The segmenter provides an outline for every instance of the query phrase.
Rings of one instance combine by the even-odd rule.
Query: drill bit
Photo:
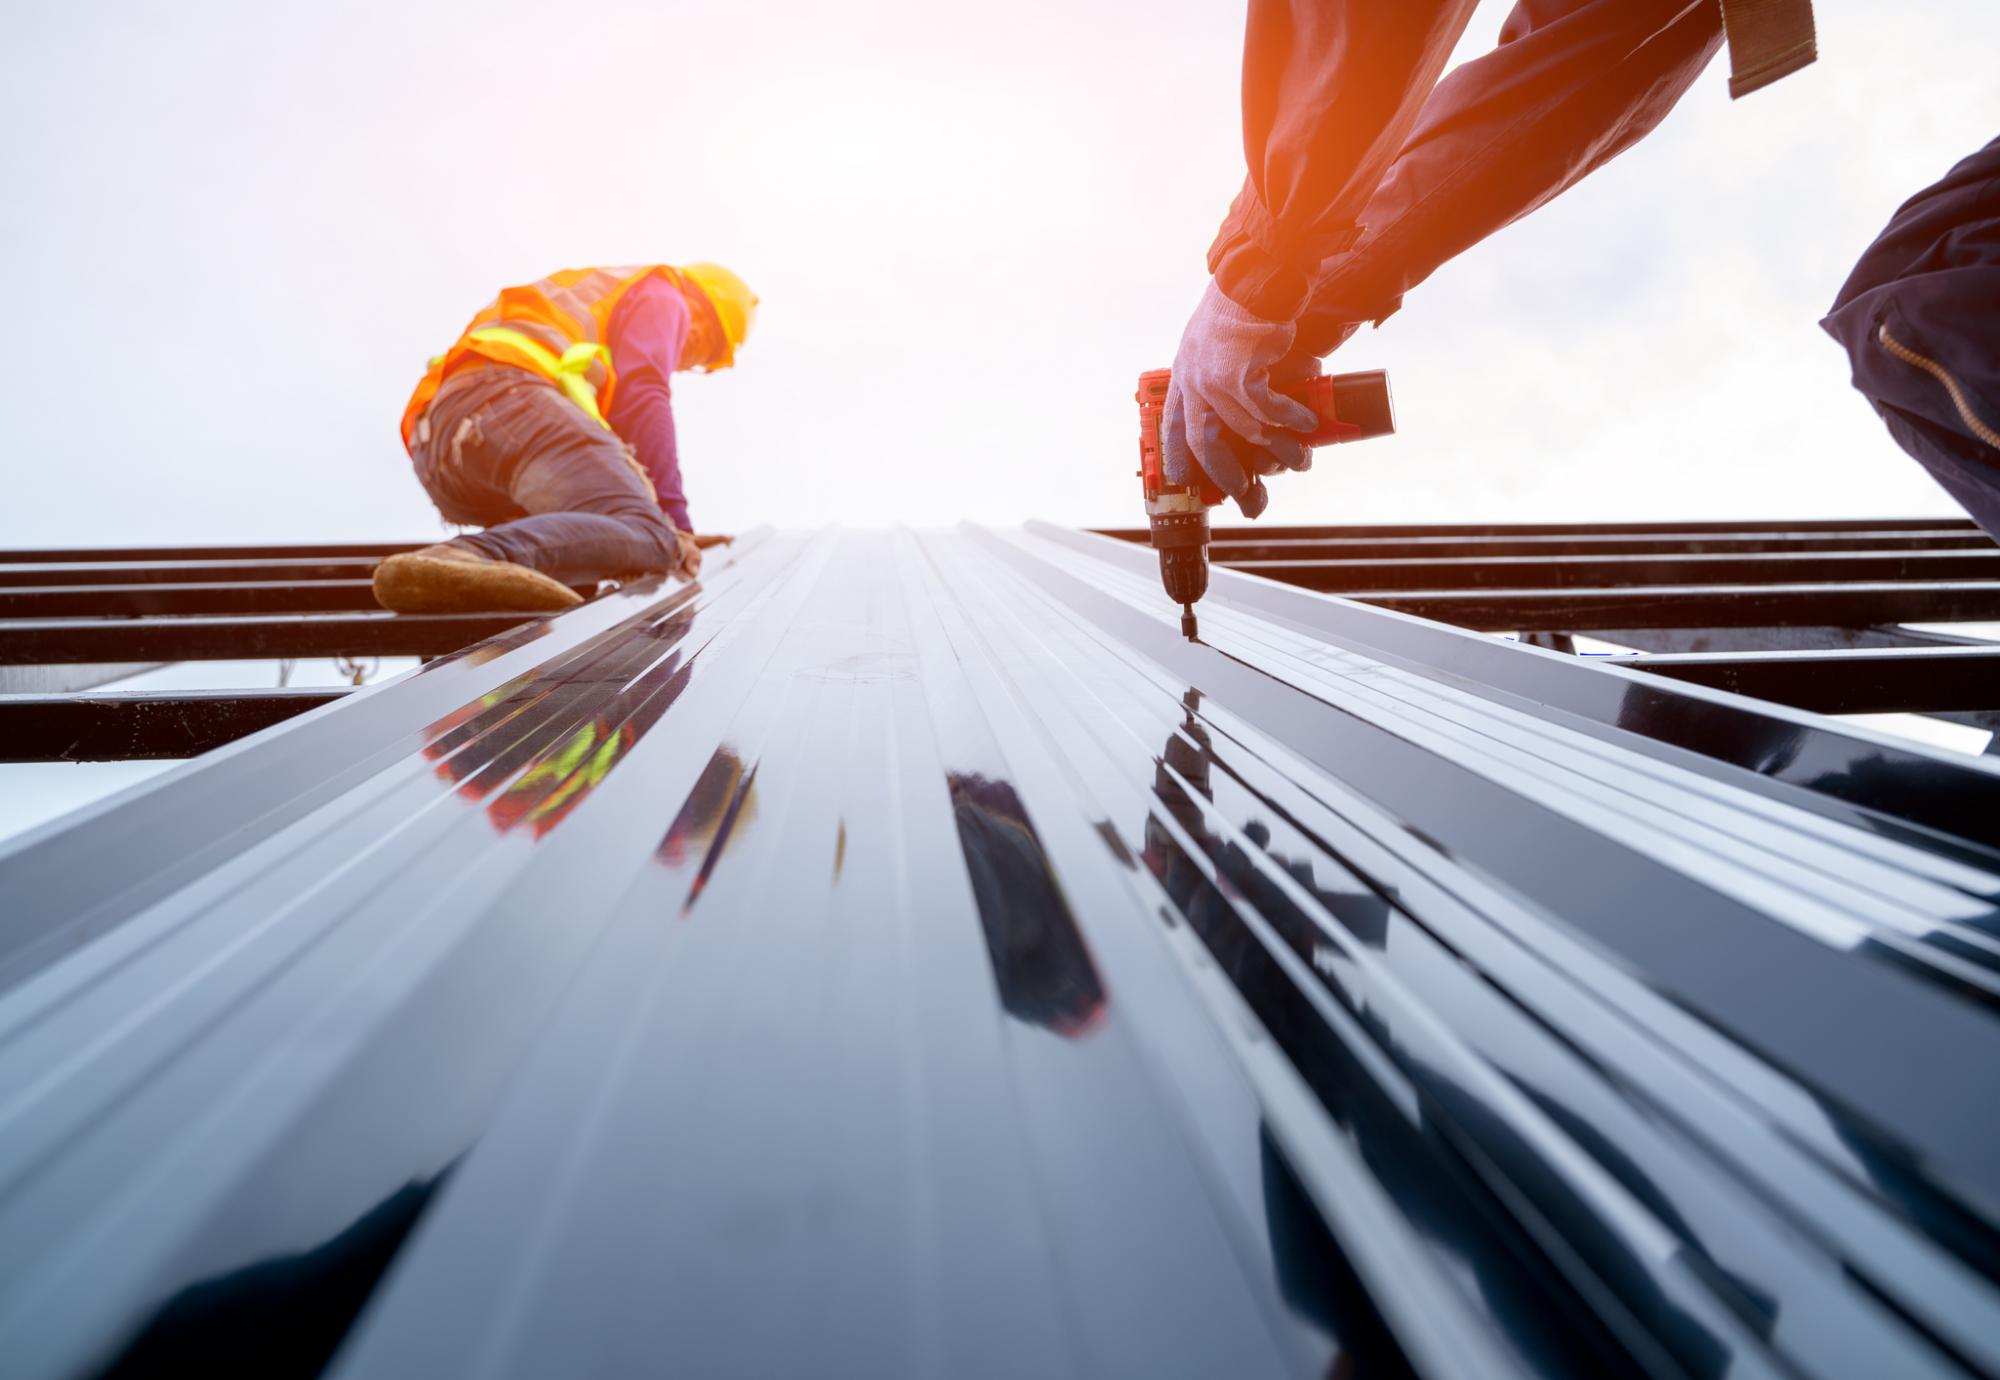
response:
[[[1183,613],[1181,621],[1181,630],[1188,641],[1193,642],[1198,641],[1198,635],[1197,624],[1192,603],[1184,603],[1183,608]]]

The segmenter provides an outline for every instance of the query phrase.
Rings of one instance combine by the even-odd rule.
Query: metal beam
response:
[[[1361,591],[1347,596],[1361,602],[1483,631],[1576,631],[1597,628],[1761,627],[1792,622],[1858,627],[1880,623],[2000,620],[2000,580],[1858,584],[1663,586],[1545,590]]]
[[[276,584],[231,581],[214,583],[45,586],[0,586],[0,617],[15,618],[250,613],[366,610],[377,609],[369,580],[312,581]]]
[[[1444,536],[1307,538],[1288,540],[1228,533],[1212,537],[1211,560],[1288,560],[1355,559],[1648,554],[1681,555],[1712,553],[1974,550],[1999,550],[1991,538],[1976,530],[1971,532],[1747,533],[1715,533],[1544,535],[1469,537]]]
[[[0,621],[0,664],[44,664],[133,660],[165,661],[337,656],[438,655],[454,651],[539,616],[527,613],[406,615],[354,613],[220,617],[179,617],[116,619],[36,619]]]
[[[381,558],[348,556],[304,558],[295,560],[239,559],[88,562],[0,562],[0,586],[122,585],[144,583],[208,583],[228,581],[286,583],[307,581],[367,579]]]
[[[342,688],[296,688],[260,691],[135,692],[94,695],[0,695],[0,762],[167,759],[192,757],[341,698],[350,691]]]
[[[1492,537],[1681,534],[1768,534],[1799,533],[1822,534],[1900,533],[1977,534],[1981,530],[1967,518],[1936,518],[1763,521],[1508,524],[1244,525],[1214,526],[1213,540],[1288,540],[1337,537],[1385,538],[1396,537]],[[1090,529],[1094,534],[1144,543],[1150,534],[1141,527]]]
[[[96,548],[32,548],[0,550],[0,563],[37,562],[80,563],[114,561],[221,559],[289,560],[314,557],[364,557],[375,559],[427,545],[441,538],[429,538],[407,542],[311,544],[256,546],[132,547]]]
[[[1571,631],[1636,651],[1655,653],[1684,653],[1837,650],[1862,648],[1966,645],[1995,646],[1995,639],[1959,636],[1887,624],[1865,627],[1796,624],[1787,626],[1727,628],[1660,628],[1575,629]]]
[[[1221,548],[1211,548],[1211,563],[1333,594],[1382,587],[1412,590],[1615,588],[1654,585],[1705,586],[2000,579],[2000,549],[1977,551],[1893,551],[1663,555],[1490,556],[1372,560],[1337,559],[1300,561],[1239,560]]]
[[[1644,654],[1612,660],[1613,664],[1822,713],[1981,711],[2000,709],[2000,647],[1877,648],[1833,651],[1683,654]]]

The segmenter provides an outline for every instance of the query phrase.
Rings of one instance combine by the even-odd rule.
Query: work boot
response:
[[[375,598],[385,608],[398,613],[435,613],[505,611],[554,611],[581,604],[581,596],[555,579],[522,565],[490,558],[469,547],[453,543],[443,543],[385,558],[376,568],[372,581]]]

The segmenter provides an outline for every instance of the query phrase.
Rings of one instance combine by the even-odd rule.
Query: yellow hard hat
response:
[[[754,321],[759,298],[737,274],[718,264],[702,262],[684,265],[679,271],[699,287],[709,300],[723,329],[725,343],[718,357],[709,361],[710,370],[729,367],[733,362],[735,350],[745,342]]]

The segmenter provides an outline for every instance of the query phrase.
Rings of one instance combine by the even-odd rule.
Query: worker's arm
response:
[[[2000,139],[1996,139],[1904,204],[1862,257],[1821,325],[1850,353],[1853,383],[1872,403],[1898,442],[1922,463],[1989,533],[2000,532]]]
[[[1190,319],[1175,358],[1163,425],[1163,465],[1169,483],[1187,483],[1198,466],[1254,518],[1269,501],[1260,476],[1310,464],[1306,448],[1287,432],[1312,429],[1311,411],[1276,393],[1274,369],[1299,369],[1293,319],[1304,307],[1317,265],[1355,240],[1356,214],[1403,140],[1477,0],[1404,0],[1392,5],[1359,0],[1251,0],[1246,36],[1242,94],[1244,142],[1249,174],[1209,255],[1212,281]]]
[[[1169,477],[1197,462],[1253,516],[1266,501],[1253,474],[1295,465],[1281,433],[1289,424],[1268,404],[1271,358],[1282,356],[1290,367],[1333,351],[1363,322],[1379,321],[1397,309],[1405,292],[1464,249],[1549,200],[1649,132],[1688,88],[1722,42],[1719,8],[1712,0],[1519,0],[1495,49],[1430,87],[1463,28],[1470,5],[1253,0],[1244,71],[1244,132],[1250,174],[1210,251],[1211,289],[1240,308],[1217,329],[1217,314],[1197,308],[1177,356],[1165,459]],[[1202,443],[1220,425],[1248,443],[1231,454],[1223,439]],[[1187,417],[1177,454],[1173,421],[1177,405]]]
[[[661,509],[681,532],[692,532],[680,469],[669,384],[685,349],[690,326],[687,306],[677,286],[657,276],[640,281],[626,292],[612,315],[607,334],[617,380],[607,418],[615,432],[634,448],[638,462],[654,486]]]
[[[1562,193],[1653,130],[1711,60],[1723,41],[1719,6],[1712,0],[1520,0],[1505,22],[1496,49],[1457,68],[1431,91],[1389,165],[1355,216],[1363,229],[1356,244],[1317,266],[1298,325],[1297,349],[1322,356],[1338,346],[1363,322],[1380,321],[1400,307],[1404,294],[1450,259]],[[1228,226],[1210,254],[1228,260]]]
[[[1476,0],[1337,0],[1253,0],[1249,6],[1242,76],[1242,125],[1248,175],[1209,253],[1209,266],[1223,295],[1257,316],[1271,321],[1292,320],[1302,310],[1319,264],[1352,242],[1360,212],[1402,144],[1471,15]]]

